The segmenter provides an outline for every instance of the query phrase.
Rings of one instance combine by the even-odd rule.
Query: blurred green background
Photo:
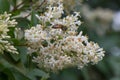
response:
[[[76,68],[72,68],[66,69],[63,70],[58,73],[50,73],[50,78],[49,76],[48,80],[120,80],[120,12],[119,14],[120,8],[120,0],[64,0],[64,2],[65,10],[66,14],[70,14],[74,11],[78,11],[82,14],[80,20],[84,23],[79,27],[78,31],[82,30],[84,35],[88,35],[90,40],[97,42],[101,47],[103,47],[106,53],[104,59],[97,64],[95,65],[89,65],[80,70]],[[12,32],[15,29],[11,29],[11,32],[9,32],[9,33],[13,39],[12,40],[20,53],[19,55],[10,54],[6,52],[4,53],[6,54],[0,54],[0,80],[39,80],[43,80],[48,77],[48,74],[43,71],[39,69],[32,63],[31,62],[31,57],[26,54],[27,51],[25,46],[20,44],[24,44],[24,39],[21,37],[16,37],[19,39],[14,39],[15,35]],[[38,22],[37,17],[36,19],[35,14],[38,13],[39,14],[44,12],[46,4],[44,4],[40,7],[39,8],[40,2],[41,4],[43,0],[0,0],[0,14],[4,12],[5,11],[12,14],[12,18],[16,19],[17,23],[19,24],[15,27],[18,27],[22,29],[22,31],[28,28],[37,24]],[[24,32],[19,32],[19,36],[20,36],[24,35],[22,33]],[[41,79],[41,77],[45,77],[43,78]]]

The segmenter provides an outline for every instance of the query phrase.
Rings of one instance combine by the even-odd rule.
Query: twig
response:
[[[14,7],[14,9],[10,12],[17,10],[19,6],[20,7],[25,1],[22,2]]]
[[[44,0],[39,6],[35,8],[35,10],[39,9],[46,1],[47,0]]]
[[[34,9],[35,10],[39,9],[46,1],[47,0],[44,0],[41,4]],[[31,11],[27,16],[23,17],[26,18],[31,15]]]

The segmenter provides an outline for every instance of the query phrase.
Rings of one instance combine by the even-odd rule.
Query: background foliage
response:
[[[48,80],[120,80],[120,67],[119,69],[120,63],[120,31],[117,31],[113,30],[112,25],[112,19],[107,22],[104,21],[104,18],[99,17],[105,14],[104,13],[106,9],[114,13],[110,16],[113,16],[116,11],[120,10],[120,1],[118,0],[86,0],[82,1],[82,0],[65,0],[65,8],[66,14],[70,14],[71,12],[76,10],[81,12],[81,20],[85,23],[83,24],[82,24],[78,30],[78,31],[83,30],[84,34],[86,34],[89,36],[90,40],[92,40],[100,44],[100,46],[104,48],[106,52],[106,55],[103,60],[96,65],[91,65],[87,66],[80,70],[78,70],[75,68],[64,69],[58,73],[50,73],[50,75],[47,73],[37,68],[36,64],[31,63],[31,57],[27,54],[27,50],[25,45],[25,41],[22,35],[23,35],[24,30],[31,27],[35,25],[39,22],[38,21],[35,15],[37,13],[39,14],[44,12],[46,4],[44,2],[42,6],[41,7],[42,0],[0,0],[0,14],[1,14],[6,11],[12,14],[12,18],[16,19],[18,23],[16,27],[21,28],[22,30],[17,37],[15,40],[15,36],[13,32],[11,32],[15,29],[10,29],[9,35],[11,35],[12,39],[20,54],[18,55],[12,54],[5,52],[5,54],[0,54],[0,80],[43,80],[48,78]],[[89,18],[85,16],[91,14],[85,14],[83,10],[87,8],[84,8],[85,5],[87,5],[89,9],[89,11],[94,11],[98,9],[99,8],[103,10],[103,13],[100,14],[100,16],[96,16],[95,18]],[[105,16],[105,19],[109,17]],[[68,1],[69,1],[69,5],[68,2]]]

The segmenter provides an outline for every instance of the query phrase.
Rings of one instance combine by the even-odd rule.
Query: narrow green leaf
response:
[[[30,21],[28,19],[20,17],[21,18],[16,18],[16,21],[19,23],[15,26],[22,28],[23,29],[29,28],[30,27],[29,23],[30,25]]]
[[[19,53],[20,51],[20,58],[22,63],[27,64],[27,54],[28,56],[27,52],[27,48],[23,46],[19,46],[18,48],[17,46]]]
[[[49,74],[48,74],[41,70],[37,69],[35,69],[31,70],[28,74],[28,76],[31,80],[35,80],[36,76],[41,77],[43,77],[45,79],[49,78]]]
[[[0,0],[0,13],[4,13],[5,11],[8,12],[9,12],[10,8],[10,4],[8,0]]]
[[[33,10],[31,14],[31,25],[34,26],[38,23],[38,20],[36,16],[34,15],[36,14],[34,10]]]
[[[30,79],[25,75],[21,73],[13,68],[14,69],[11,69],[12,72],[15,78],[15,80],[32,80]]]
[[[12,5],[15,6],[16,6],[16,4],[17,0],[10,0]]]
[[[13,59],[17,62],[20,58],[20,55],[18,54],[10,54]]]
[[[21,64],[16,64],[16,66],[13,65],[7,62],[5,59],[1,58],[0,61],[0,68],[2,68],[2,69],[0,69],[1,70],[2,70],[2,72],[6,74],[8,77],[8,79],[6,80],[30,80],[25,73],[24,71],[23,73],[23,69],[25,71],[23,67],[23,64],[19,63]],[[2,64],[2,67],[1,66]]]
[[[83,68],[85,69],[82,69],[82,75],[83,73],[84,80],[90,80],[90,78],[87,68]]]
[[[9,68],[5,68],[3,72],[8,76],[8,80],[15,80],[14,76],[12,72]]]

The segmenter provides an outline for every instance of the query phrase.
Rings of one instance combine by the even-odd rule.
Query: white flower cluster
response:
[[[25,31],[25,38],[27,41],[29,54],[34,53],[32,52],[37,53],[37,57],[34,57],[33,60],[35,62],[39,64],[37,65],[41,68],[43,68],[47,71],[51,71],[56,72],[59,70],[63,70],[61,69],[74,66],[76,66],[79,68],[81,68],[89,63],[95,64],[103,58],[104,54],[104,52],[102,48],[100,48],[98,44],[93,42],[89,42],[87,36],[83,36],[81,31],[78,35],[77,31],[78,27],[79,26],[81,25],[81,21],[78,20],[79,14],[80,13],[76,12],[72,15],[71,15],[64,17],[62,16],[63,12],[63,7],[61,2],[59,1],[58,1],[57,5],[50,5],[47,12],[45,12],[45,14],[41,16],[37,16],[41,23],[36,26],[37,27],[32,27],[32,28]]]
[[[17,53],[18,54],[17,50],[13,45],[12,46],[8,40],[9,38],[10,40],[10,36],[6,33],[10,30],[7,28],[12,27],[14,27],[17,23],[16,24],[15,20],[10,20],[10,14],[8,14],[5,12],[4,14],[0,14],[0,53],[4,53],[2,52],[7,51],[13,53]]]

